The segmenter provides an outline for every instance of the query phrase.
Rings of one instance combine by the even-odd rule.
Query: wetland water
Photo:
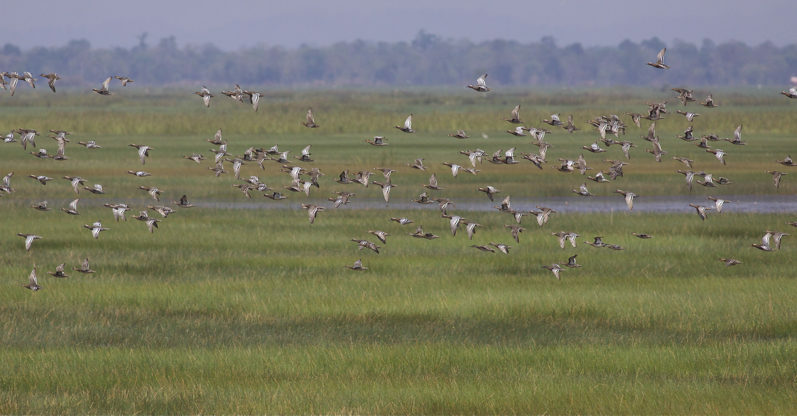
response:
[[[537,206],[549,207],[561,213],[603,213],[628,211],[623,197],[619,194],[615,196],[524,198],[512,198],[511,203],[513,209],[519,211],[533,210]],[[797,195],[716,195],[726,200],[722,211],[732,213],[797,213]],[[693,213],[694,209],[687,204],[692,203],[714,207],[714,202],[701,195],[685,196],[676,196],[661,196],[637,197],[634,203],[633,212],[681,213]],[[193,202],[199,207],[226,209],[300,209],[300,203],[313,203],[327,207],[331,206],[331,202],[322,199],[297,197],[289,194],[289,198],[278,202],[272,200],[231,202],[227,201],[211,202]],[[437,209],[437,203],[426,205],[402,201],[392,201],[386,205],[382,199],[353,197],[349,204],[338,208],[346,210],[361,209],[411,210],[426,209]],[[498,206],[504,197],[496,197],[494,202],[484,199],[470,199],[454,202],[455,207],[448,211],[492,211]]]
[[[551,208],[560,213],[600,213],[623,212],[629,211],[621,194],[609,196],[575,197],[571,196],[531,198],[512,197],[511,202],[512,209],[519,211],[532,211],[538,206]],[[226,200],[216,201],[191,200],[196,208],[260,210],[280,210],[287,209],[300,210],[303,203],[311,203],[333,210],[331,201],[319,198],[320,194],[311,194],[311,198],[289,193],[286,200],[273,201],[254,193],[252,199],[235,201]],[[715,195],[726,200],[722,213],[770,213],[797,214],[797,195]],[[694,213],[694,209],[687,204],[691,203],[714,207],[714,202],[707,199],[705,195],[643,196],[635,198],[633,212],[658,213]],[[438,203],[420,204],[410,201],[393,200],[387,205],[382,199],[354,196],[348,205],[341,206],[338,210],[356,210],[361,209],[380,210],[438,210]],[[484,212],[494,211],[504,198],[498,194],[493,202],[485,198],[473,198],[453,201],[454,208],[449,208],[449,212],[465,211]],[[157,202],[151,199],[137,198],[123,200],[132,208],[128,213],[134,214],[150,205],[167,205],[177,209],[175,205],[165,201]],[[121,200],[81,199],[80,207],[100,207],[107,202],[124,202]],[[49,200],[52,207],[66,206],[71,200]]]

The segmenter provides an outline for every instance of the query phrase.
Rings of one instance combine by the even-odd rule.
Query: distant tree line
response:
[[[532,43],[498,40],[475,43],[465,40],[448,40],[421,30],[411,42],[371,42],[359,40],[320,47],[302,46],[295,48],[260,46],[234,51],[224,51],[213,45],[179,47],[174,36],[160,39],[156,45],[148,45],[145,33],[137,46],[129,48],[96,49],[87,40],[73,40],[60,47],[35,47],[25,51],[8,42],[0,50],[0,71],[58,72],[64,79],[63,86],[97,84],[109,75],[123,74],[132,77],[138,85],[225,85],[236,83],[247,86],[352,85],[372,86],[449,85],[472,83],[479,74],[488,73],[488,86],[615,86],[709,85],[714,86],[785,85],[797,72],[797,43],[779,47],[769,42],[754,46],[734,41],[717,44],[705,39],[700,46],[680,40],[666,46],[658,37],[636,43],[627,39],[616,46],[598,46],[584,47],[578,43],[559,47],[551,36]],[[663,72],[644,64],[654,60],[657,52],[664,46],[668,47],[665,62],[672,68]]]

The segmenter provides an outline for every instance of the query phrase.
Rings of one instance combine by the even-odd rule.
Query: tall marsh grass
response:
[[[732,205],[702,221],[686,206],[685,213],[557,213],[541,228],[528,216],[518,243],[504,227],[515,219],[498,211],[466,210],[467,202],[487,200],[475,188],[491,184],[526,205],[571,194],[586,178],[553,170],[557,158],[576,158],[598,135],[586,126],[571,136],[559,130],[545,138],[553,144],[545,170],[529,164],[479,166],[480,174],[452,177],[444,162],[468,163],[458,149],[537,151],[527,140],[508,136],[504,120],[515,103],[523,103],[522,117],[535,126],[552,112],[571,113],[581,122],[601,114],[638,110],[649,100],[669,98],[670,92],[621,91],[520,93],[509,96],[407,91],[272,92],[258,113],[217,97],[209,111],[188,94],[143,95],[122,91],[108,98],[76,93],[0,102],[0,128],[70,129],[73,133],[65,161],[35,159],[16,144],[0,144],[0,176],[12,170],[14,193],[0,195],[0,318],[0,413],[380,413],[446,414],[453,413],[646,413],[792,414],[797,408],[796,243],[787,235],[780,250],[765,253],[752,247],[768,229],[786,231],[795,214],[736,213]],[[789,175],[777,190],[765,170],[786,169],[774,162],[795,150],[791,138],[797,127],[789,103],[759,95],[713,92],[722,107],[707,111],[694,122],[696,131],[727,136],[742,122],[746,146],[730,147],[727,167],[702,150],[675,138],[687,124],[675,114],[656,124],[668,157],[658,164],[645,152],[644,129],[630,127],[626,136],[637,144],[623,178],[608,184],[588,184],[595,195],[613,195],[616,188],[630,189],[641,195],[689,195],[672,155],[692,156],[697,168],[734,180],[727,188],[693,189],[695,202],[713,194],[794,194],[797,186]],[[315,162],[291,162],[326,173],[309,197],[291,192],[285,202],[243,197],[230,173],[220,177],[181,156],[199,151],[210,159],[208,139],[221,126],[231,154],[276,144],[293,155],[310,143]],[[454,238],[436,206],[400,208],[419,194],[433,171],[445,190],[429,194],[463,203],[449,211],[481,224],[471,241],[461,229]],[[379,187],[336,184],[338,172],[394,167],[392,203],[364,209],[357,203],[382,199]],[[181,210],[162,220],[154,234],[132,216],[155,202],[137,186],[159,186],[166,206],[185,194],[199,206]],[[76,196],[63,176],[77,174],[106,187],[105,196],[80,192],[79,217],[58,211]],[[347,208],[327,208],[311,226],[301,202],[328,204],[326,197],[342,190],[358,193]],[[257,175],[274,190],[291,182],[278,163],[267,162],[264,169],[247,162],[241,176]],[[351,239],[377,240],[367,232],[378,228],[391,234],[378,253],[359,249]],[[622,155],[614,145],[601,155],[584,154],[595,172]],[[583,267],[564,270],[560,281],[541,266],[564,262],[574,254]],[[578,247],[561,249],[552,233],[562,230],[579,232]],[[115,222],[103,202],[130,203],[127,222]],[[469,246],[494,242],[512,245],[509,255],[484,253]],[[408,136],[392,128],[412,111],[418,133]],[[43,290],[33,293],[22,288],[35,264]],[[299,124],[311,105],[322,128],[309,131]],[[130,143],[144,143],[155,147],[143,167]],[[617,251],[585,245],[596,235],[625,249]],[[82,225],[99,220],[108,228],[96,241]],[[88,257],[96,273],[86,276],[69,269]],[[417,225],[441,237],[430,241],[409,237]],[[391,145],[375,149],[362,141],[385,133]],[[18,232],[43,235],[27,253]],[[57,280],[46,273],[64,262],[71,277]],[[455,128],[467,128],[474,138],[458,141],[446,135]],[[90,152],[74,142],[94,137],[104,148]],[[41,173],[57,179],[44,186],[26,176]],[[29,205],[47,198],[52,211],[36,212]],[[429,169],[422,173],[406,165],[421,156]],[[359,258],[368,269],[360,273],[345,268]],[[415,222],[403,227],[389,219],[407,215]],[[743,264],[726,268],[720,257],[736,257]],[[138,179],[126,170],[149,170],[154,176]],[[41,135],[38,145],[54,150],[54,142]],[[650,233],[654,238],[641,241],[630,233]]]

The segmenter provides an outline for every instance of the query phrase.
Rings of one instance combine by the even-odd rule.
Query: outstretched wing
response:
[[[663,58],[666,52],[666,47],[662,49],[661,49],[657,55],[657,62],[659,63],[663,63]]]
[[[482,87],[486,87],[486,77],[488,76],[486,72],[485,74],[484,74],[478,78],[477,79],[477,85]]]
[[[625,195],[625,201],[630,211],[631,210],[633,209],[634,197],[635,196],[633,193],[629,192]]]
[[[519,111],[520,105],[516,105],[513,109],[511,113],[513,119],[515,120],[519,120]]]
[[[37,275],[36,268],[34,267],[29,276],[29,283],[31,287],[35,287],[38,286]]]

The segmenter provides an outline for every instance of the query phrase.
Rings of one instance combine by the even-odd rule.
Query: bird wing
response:
[[[104,80],[102,84],[102,89],[107,91],[108,89],[109,91],[109,85],[111,81],[112,77],[109,76],[109,77]]]
[[[772,233],[768,232],[762,237],[762,245],[765,246],[769,246],[770,244],[770,239],[772,235]]]
[[[410,114],[406,119],[404,123],[404,128],[410,130],[412,129],[412,114]]]
[[[253,106],[253,111],[257,111],[259,107],[260,96],[261,97],[260,93],[255,93],[250,96],[250,99]]]
[[[460,224],[461,217],[455,215],[451,217],[450,222],[450,227],[451,233],[455,235],[458,228],[459,222]]]
[[[655,122],[652,122],[649,127],[648,134],[647,138],[651,139],[655,137]]]
[[[486,81],[487,73],[486,73],[481,76],[477,78],[477,85],[480,86],[485,87],[486,85]]]
[[[466,229],[469,239],[473,239],[472,238],[475,232],[475,229],[477,225],[476,223],[468,223],[466,227]]]
[[[23,73],[25,81],[28,82],[31,87],[35,88],[35,80],[30,72],[25,72]]]
[[[502,207],[505,206],[507,210],[509,210],[511,209],[510,196],[508,195],[503,199],[502,203]]]
[[[658,63],[662,63],[663,62],[663,58],[666,52],[666,48],[662,48],[657,55],[657,61]]]
[[[313,224],[317,213],[317,207],[313,206],[310,206],[308,209],[308,215],[310,223]]]

